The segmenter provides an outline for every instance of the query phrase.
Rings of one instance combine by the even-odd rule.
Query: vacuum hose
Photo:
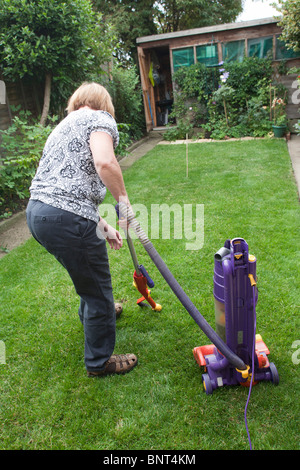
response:
[[[152,243],[141,228],[134,215],[131,208],[127,207],[124,203],[120,203],[119,206],[120,217],[125,218],[130,226],[137,236],[155,265],[181,303],[201,329],[217,348],[235,368],[242,371],[247,369],[247,367],[241,358],[234,354],[204,318],[197,309],[182,288],[156,250]]]

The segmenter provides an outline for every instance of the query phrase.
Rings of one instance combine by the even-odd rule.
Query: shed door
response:
[[[170,52],[168,46],[147,49],[138,48],[139,65],[140,69],[141,79],[143,94],[147,132],[155,127],[165,126],[169,124],[169,116],[171,112],[173,101],[173,90],[170,60]]]
[[[145,114],[146,126],[147,132],[153,129],[157,124],[156,120],[154,92],[153,87],[150,81],[149,75],[151,63],[151,59],[150,52],[139,47],[138,48],[138,56],[140,72],[142,89],[143,93],[143,98]]]

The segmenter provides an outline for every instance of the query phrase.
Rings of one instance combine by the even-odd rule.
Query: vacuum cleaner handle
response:
[[[154,283],[146,269],[143,265],[139,265],[135,249],[131,238],[128,230],[126,230],[127,241],[128,245],[136,272],[138,276],[141,274],[146,278],[148,287],[153,288],[155,284]],[[115,207],[116,212],[119,219],[119,206],[118,203]]]
[[[155,265],[181,303],[201,329],[212,342],[236,369],[246,374],[248,373],[249,368],[240,357],[237,356],[217,334],[197,309],[168,268],[145,233],[141,228],[134,215],[131,209],[124,204],[121,204],[120,211],[126,217],[137,236]]]
[[[126,236],[128,246],[131,256],[137,275],[139,275],[141,274],[139,265],[135,249],[131,238],[129,233],[128,229],[124,229]],[[118,218],[120,218],[119,209],[119,205],[118,203],[115,207],[116,212],[118,216]]]

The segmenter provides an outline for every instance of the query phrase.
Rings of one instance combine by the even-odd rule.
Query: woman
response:
[[[68,116],[60,122],[47,139],[39,166],[30,188],[31,195],[27,209],[27,223],[34,238],[50,252],[67,270],[80,297],[79,316],[84,327],[85,341],[85,364],[88,376],[101,376],[113,373],[124,373],[129,371],[138,363],[134,354],[114,355],[116,320],[110,273],[105,238],[113,249],[121,249],[122,239],[120,233],[99,217],[98,208],[105,196],[107,188],[118,202],[129,203],[121,170],[114,153],[119,139],[117,127],[114,117],[114,108],[109,94],[105,88],[95,83],[85,83],[77,89],[68,102]],[[97,223],[103,236],[99,238],[96,233]]]

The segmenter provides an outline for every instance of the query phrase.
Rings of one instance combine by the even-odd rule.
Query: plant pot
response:
[[[272,125],[273,130],[274,134],[274,137],[283,137],[285,135],[286,129],[286,125]]]

